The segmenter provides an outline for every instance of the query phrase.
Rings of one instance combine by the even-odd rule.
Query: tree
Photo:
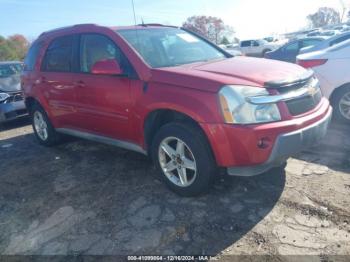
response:
[[[183,24],[183,27],[190,30],[195,32],[205,37],[211,41],[217,44],[221,42],[222,41],[224,36],[228,37],[234,32],[232,28],[225,25],[222,19],[216,17],[208,16],[191,16],[193,17],[189,17]]]
[[[339,12],[332,8],[326,7],[320,7],[317,12],[313,14],[310,14],[307,18],[310,22],[312,27],[315,28],[323,27],[329,25],[337,24],[341,22],[340,16]]]
[[[29,46],[29,43],[26,38],[22,35],[17,34],[7,38],[7,39],[1,36],[0,37],[0,61],[9,60],[23,60]]]
[[[231,44],[230,43],[226,36],[224,36],[221,41],[220,44],[225,45]]]

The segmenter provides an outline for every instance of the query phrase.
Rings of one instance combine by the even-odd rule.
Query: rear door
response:
[[[72,35],[57,37],[51,41],[47,48],[42,62],[40,75],[36,81],[40,87],[42,93],[48,104],[51,115],[58,127],[68,127],[76,125],[76,118],[74,105],[76,97],[73,82],[72,72],[74,67],[73,58],[74,45],[77,40],[76,36]]]
[[[130,88],[131,80],[128,76],[129,64],[126,58],[118,47],[108,36],[96,33],[80,34],[80,72],[74,76],[74,80],[77,97],[76,107],[81,129],[103,136],[124,140],[130,140],[132,133],[130,130],[130,109],[131,105],[130,92]],[[106,59],[115,59],[121,67],[125,75],[108,75],[92,74],[92,68],[96,62]]]

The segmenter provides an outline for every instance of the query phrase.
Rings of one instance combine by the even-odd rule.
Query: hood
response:
[[[224,85],[232,84],[239,85],[249,85],[261,87],[265,87],[269,83],[281,83],[294,82],[298,81],[305,76],[308,71],[297,65],[289,63],[266,59],[246,57],[234,57],[234,58],[195,64],[167,68],[153,69],[152,74],[151,81],[166,83],[171,85],[175,85],[209,91],[216,92]]]
[[[20,76],[19,74],[15,74],[10,76],[4,77],[0,77],[0,93],[1,91],[6,92],[16,92],[21,90],[20,80]]]

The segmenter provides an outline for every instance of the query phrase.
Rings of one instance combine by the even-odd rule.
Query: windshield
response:
[[[3,78],[18,74],[20,74],[22,70],[22,65],[20,64],[0,64],[0,78]]]
[[[128,43],[136,49],[136,50],[151,67],[155,68],[176,66],[186,64],[203,61],[213,60],[225,58],[225,54],[220,51],[203,40],[183,30],[176,28],[148,28],[136,30],[135,29],[121,30],[117,31]]]

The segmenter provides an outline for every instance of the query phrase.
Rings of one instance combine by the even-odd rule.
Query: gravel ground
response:
[[[154,169],[146,157],[110,146],[74,139],[56,147],[46,148],[37,144],[27,120],[1,126],[0,142],[0,255],[80,255],[125,255],[140,254],[187,255],[200,254],[213,255],[224,260],[233,255],[276,255],[279,261],[283,255],[314,255],[314,261],[327,261],[333,255],[350,255],[350,149],[349,128],[333,124],[322,144],[289,159],[286,168],[278,168],[259,176],[250,178],[224,177],[218,180],[209,194],[196,198],[182,198],[169,191],[157,178]],[[336,257],[349,261],[349,257]]]

